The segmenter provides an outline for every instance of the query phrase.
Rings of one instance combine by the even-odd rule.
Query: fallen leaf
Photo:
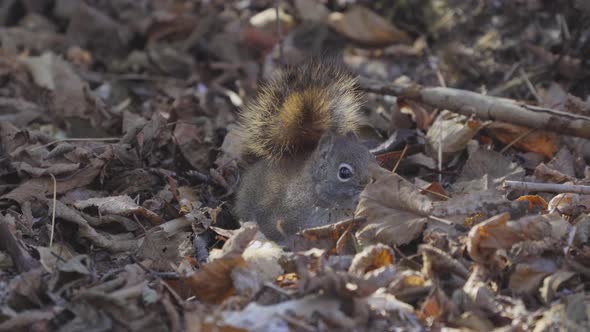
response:
[[[510,275],[508,286],[510,290],[520,294],[527,294],[531,295],[537,291],[543,280],[547,276],[557,271],[558,267],[556,263],[553,259],[545,258],[535,258],[526,262],[522,262],[516,265],[513,272]]]
[[[429,215],[433,207],[431,199],[423,195],[413,186],[396,174],[390,172],[372,163],[369,167],[370,177],[375,180],[368,184],[361,194],[359,203],[355,215],[367,217],[367,224],[360,229],[357,234],[360,241],[364,243],[372,243],[379,242],[396,246],[408,243],[418,237],[421,233]]]
[[[486,131],[492,136],[504,144],[513,144],[514,147],[525,151],[532,152],[541,153],[547,158],[552,158],[558,149],[559,140],[558,136],[552,133],[539,130],[535,130],[522,137],[526,133],[532,129],[516,125],[500,122],[493,122],[486,127]]]
[[[341,34],[357,42],[368,45],[378,47],[386,46],[395,43],[406,43],[411,41],[410,37],[403,31],[397,28],[391,23],[370,10],[360,6],[354,6],[346,12],[342,13],[335,12],[329,15],[328,22],[329,26]]]
[[[466,148],[467,144],[479,131],[482,127],[482,123],[476,120],[470,119],[466,116],[450,112],[445,110],[438,115],[428,130],[426,136],[426,153],[435,160],[439,160],[439,145],[442,152],[442,160],[446,161],[456,156],[458,152],[462,151]]]
[[[111,214],[129,216],[135,214],[141,215],[154,224],[160,224],[162,220],[160,216],[149,210],[136,204],[130,197],[126,195],[116,196],[98,198],[92,198],[85,200],[74,202],[75,207],[82,210],[91,207],[97,207],[100,214]]]
[[[349,268],[349,273],[359,276],[364,276],[366,273],[379,268],[391,265],[395,263],[395,254],[391,248],[382,244],[376,244],[378,245],[373,245],[366,248],[355,256]]]

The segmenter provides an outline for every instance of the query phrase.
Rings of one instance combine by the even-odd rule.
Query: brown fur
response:
[[[281,71],[272,79],[262,86],[259,93],[253,102],[249,103],[241,113],[241,124],[244,129],[244,141],[247,152],[259,157],[274,160],[280,159],[284,154],[295,155],[303,151],[313,150],[323,133],[328,132],[338,135],[357,131],[359,124],[360,101],[355,79],[334,63],[313,61],[297,67],[291,67]]]

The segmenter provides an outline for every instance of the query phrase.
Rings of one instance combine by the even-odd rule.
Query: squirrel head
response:
[[[327,132],[321,138],[307,166],[312,168],[308,170],[312,175],[312,179],[315,184],[315,189],[316,193],[321,200],[327,202],[342,202],[341,209],[354,209],[360,193],[369,181],[368,167],[369,163],[374,162],[374,158],[367,148],[359,142],[355,134],[350,132],[345,135],[337,135],[331,132]]]

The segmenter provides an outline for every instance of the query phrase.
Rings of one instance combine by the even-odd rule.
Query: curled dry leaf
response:
[[[453,192],[466,192],[472,194],[477,191],[490,190],[494,190],[502,184],[504,180],[522,180],[525,174],[525,170],[509,158],[496,151],[488,150],[481,148],[469,154],[468,159],[462,169],[461,173],[458,178],[452,186]]]
[[[502,122],[493,122],[485,128],[489,134],[504,144],[513,144],[513,146],[524,151],[541,153],[548,158],[552,158],[558,149],[559,138],[556,134],[538,130],[531,131],[530,128],[524,127]]]
[[[525,262],[521,262],[515,266],[514,270],[510,276],[508,286],[511,291],[520,294],[527,294],[531,295],[538,291],[539,287],[544,279],[549,275],[557,271],[558,267],[557,263],[553,259],[537,257]]]
[[[273,281],[283,273],[283,269],[279,263],[279,260],[284,253],[281,247],[280,247],[273,242],[267,241],[253,240],[248,246],[242,255],[246,263],[243,268],[237,268],[233,270],[232,275],[233,283],[238,293],[247,296],[251,296],[257,293],[264,283]]]
[[[439,160],[439,145],[441,146],[442,152],[442,160],[446,161],[457,155],[457,153],[465,149],[468,143],[482,127],[482,123],[476,120],[467,118],[466,116],[450,112],[445,110],[437,117],[432,125],[429,129],[426,136],[426,151],[428,155],[436,160]]]
[[[78,236],[82,238],[87,238],[98,247],[103,248],[111,252],[128,252],[137,250],[138,244],[136,240],[125,240],[119,239],[106,233],[98,233],[79,212],[57,200],[56,202],[55,216],[68,222],[75,223],[78,227]]]
[[[246,223],[240,230],[236,231],[232,237],[226,242],[221,250],[212,251],[210,257],[211,261],[203,266],[199,271],[181,278],[189,289],[189,293],[195,296],[200,300],[209,303],[220,303],[231,295],[235,294],[236,290],[235,284],[232,275],[236,268],[244,268],[246,264],[244,257],[242,256],[248,245],[254,238],[258,231],[257,225],[253,223]],[[249,280],[239,279],[243,282],[249,282]],[[240,285],[243,289],[246,286]]]
[[[493,261],[492,259],[496,250],[501,249],[511,249],[514,245],[524,241],[537,241],[548,239],[558,241],[563,240],[570,231],[570,225],[557,214],[553,214],[534,216],[527,216],[515,221],[510,221],[510,216],[507,212],[493,217],[473,227],[469,232],[467,245],[468,253],[474,261],[484,264],[488,264]]]
[[[519,197],[514,201],[527,201],[529,204],[529,208],[528,212],[530,213],[531,212],[537,207],[543,210],[547,210],[548,206],[547,202],[540,196],[536,195],[526,195]]]
[[[111,214],[127,216],[135,214],[141,215],[154,224],[158,224],[162,221],[160,216],[149,210],[136,204],[129,196],[125,195],[115,196],[100,198],[92,198],[74,203],[75,207],[81,210],[90,207],[97,207],[100,214]]]
[[[239,127],[232,124],[233,125],[228,125],[228,131],[220,148],[220,153],[214,163],[219,167],[223,167],[229,164],[233,161],[240,161],[243,149],[243,137],[241,131]]]
[[[527,234],[519,232],[508,225],[510,218],[510,213],[505,213],[492,217],[481,223],[473,227],[469,232],[467,249],[470,256],[476,262],[485,264],[490,262],[489,260],[497,249],[505,248],[509,248],[514,244],[523,240],[527,237],[534,237],[532,233]],[[544,234],[548,233],[548,230],[541,230],[541,235],[537,230],[535,239],[541,239]]]
[[[68,260],[77,254],[71,249],[67,245],[59,243],[54,243],[52,247],[36,247],[40,257],[40,261],[43,267],[50,273],[56,270],[56,266],[59,262],[64,260]]]
[[[368,185],[361,194],[356,214],[367,218],[367,224],[356,234],[362,243],[370,243],[379,242],[391,245],[401,245],[412,241],[420,235],[432,208],[432,200],[419,192],[416,188],[397,175],[379,167],[375,164],[369,165],[370,177],[375,180]]]
[[[590,208],[589,199],[590,195],[583,195],[572,193],[563,193],[557,195],[550,200],[548,204],[547,210],[551,212],[558,212],[565,215],[569,215],[578,214],[583,207]]]
[[[235,294],[235,290],[231,276],[231,273],[235,268],[244,266],[244,258],[240,255],[232,255],[217,259],[205,265],[198,271],[188,276],[182,278],[184,283],[189,290],[188,294],[196,296],[198,300],[208,303],[220,303],[231,295]]]
[[[465,266],[446,252],[430,245],[423,244],[419,247],[419,251],[422,255],[423,259],[423,274],[432,278],[436,277],[439,274],[443,275],[454,274],[466,280],[469,275],[469,271]]]
[[[274,305],[264,306],[252,301],[243,311],[226,311],[221,314],[222,320],[216,325],[224,325],[236,328],[246,329],[250,331],[287,331],[289,325],[282,317],[291,317],[292,315],[301,319],[311,319],[314,314],[318,314],[341,317],[340,328],[354,328],[354,322],[341,311],[341,301],[333,297],[323,296],[311,295],[303,298],[282,302]]]
[[[395,263],[395,254],[391,248],[382,244],[376,244],[378,245],[373,245],[366,248],[355,256],[349,268],[349,273],[358,276],[362,276],[371,271],[382,267],[391,265]]]
[[[303,251],[311,248],[334,249],[340,253],[342,253],[344,243],[349,236],[351,232],[355,232],[367,222],[365,217],[347,219],[333,224],[332,224],[306,229],[296,234],[296,235],[293,241],[293,249],[299,251]]]
[[[541,163],[534,169],[534,176],[538,182],[545,182],[562,183],[568,181],[572,181],[576,179],[572,176],[564,174],[559,171],[554,169],[543,163]]]
[[[559,290],[569,283],[574,280],[579,282],[578,278],[574,278],[578,275],[575,272],[566,270],[560,270],[554,273],[553,273],[544,279],[542,287],[540,289],[540,293],[541,297],[545,303],[549,303],[555,299],[558,295]]]
[[[476,264],[469,278],[463,287],[463,290],[467,296],[473,303],[475,307],[493,313],[502,313],[503,307],[499,300],[495,298],[493,291],[485,281],[489,278],[489,274],[486,268],[481,265]]]
[[[210,121],[206,121],[200,124],[194,124],[181,122],[176,124],[173,135],[177,144],[186,160],[196,169],[201,169],[205,168],[209,161],[208,158],[212,140],[212,126]]]
[[[345,13],[333,13],[329,15],[328,22],[329,26],[341,34],[357,42],[372,46],[386,46],[395,43],[403,43],[410,42],[410,37],[403,31],[399,29],[383,18],[370,10],[360,6],[354,6]]]

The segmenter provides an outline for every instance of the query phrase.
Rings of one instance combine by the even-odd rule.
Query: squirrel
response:
[[[234,213],[244,221],[255,221],[264,235],[272,241],[283,242],[300,230],[336,222],[353,216],[361,192],[369,180],[368,165],[375,160],[369,149],[360,143],[355,132],[359,129],[361,100],[355,79],[339,65],[333,62],[313,60],[298,67],[289,67],[280,70],[270,81],[262,85],[256,98],[241,111],[239,120],[243,135],[245,152],[259,159],[244,174],[237,192]]]

